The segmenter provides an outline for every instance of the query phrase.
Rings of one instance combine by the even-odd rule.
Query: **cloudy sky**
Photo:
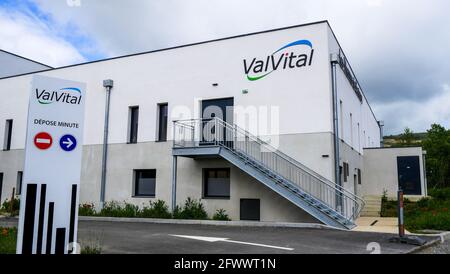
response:
[[[349,59],[378,119],[385,120],[386,133],[399,133],[407,126],[417,132],[425,131],[434,121],[450,128],[450,1],[446,0],[234,0],[28,0],[19,1],[0,0],[0,48],[54,66],[60,66],[223,37],[322,20],[329,21]]]

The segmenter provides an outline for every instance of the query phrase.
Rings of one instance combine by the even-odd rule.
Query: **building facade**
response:
[[[108,149],[105,189],[105,201],[124,201],[142,206],[152,200],[161,199],[170,204],[180,205],[189,197],[201,200],[210,216],[218,209],[225,209],[233,220],[289,221],[298,222],[325,222],[321,215],[325,209],[314,206],[325,199],[322,187],[328,189],[334,198],[322,206],[338,214],[347,206],[338,201],[338,192],[351,200],[363,195],[361,181],[364,176],[364,148],[380,148],[380,127],[328,23],[324,21],[138,54],[48,70],[0,79],[0,95],[8,100],[0,100],[0,129],[5,129],[5,133],[0,135],[0,144],[5,144],[0,154],[0,171],[2,178],[1,201],[9,198],[14,187],[20,191],[21,172],[23,167],[27,107],[30,94],[30,83],[34,74],[72,80],[87,83],[87,88],[80,202],[100,204],[105,107],[105,89],[102,81],[111,78],[114,82],[110,99]],[[215,137],[226,128],[244,129],[243,140],[253,139],[258,149],[270,147],[271,153],[258,152],[257,159],[248,157],[252,167],[222,155],[197,150],[217,145],[214,140],[208,145],[203,136],[192,147],[178,146],[178,150],[173,149],[177,142],[186,142],[182,123],[194,123],[202,129],[210,122],[225,121],[224,126],[211,129]],[[264,165],[264,159],[276,157],[289,167],[291,173],[299,169],[312,187],[320,185],[322,193],[316,194],[294,182],[296,178],[289,179],[287,175],[279,180],[285,189],[278,189],[279,183],[268,174],[255,171],[259,164]],[[223,149],[236,153],[239,143],[237,139],[229,143],[220,143]],[[275,177],[280,174],[279,166],[266,164]],[[334,155],[340,155],[337,166]],[[308,199],[300,195],[304,190]]]

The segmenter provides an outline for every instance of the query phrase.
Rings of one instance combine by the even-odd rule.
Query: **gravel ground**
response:
[[[450,233],[443,237],[443,243],[441,239],[441,242],[430,247],[417,252],[419,254],[450,254]]]

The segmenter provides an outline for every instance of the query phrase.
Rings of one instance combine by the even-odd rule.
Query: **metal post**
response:
[[[401,243],[416,245],[421,246],[428,242],[427,241],[423,239],[416,236],[406,235],[405,234],[404,221],[404,217],[403,215],[404,211],[403,190],[399,189],[397,194],[398,206],[398,219],[399,235],[398,237],[394,237],[389,239],[390,242]]]
[[[103,145],[102,162],[101,184],[100,195],[100,209],[102,209],[104,205],[105,201],[106,174],[107,168],[107,154],[108,136],[109,118],[110,100],[110,96],[111,90],[113,86],[113,80],[108,79],[103,81],[103,85],[106,89],[106,99],[105,110],[104,133]]]
[[[332,88],[333,110],[333,117],[334,143],[335,177],[335,181],[338,189],[340,190],[342,185],[339,170],[340,165],[339,134],[339,130],[338,103],[337,89],[336,70],[336,66],[338,63],[338,58],[337,54],[331,54],[331,63],[332,69],[331,73],[332,79]],[[337,193],[336,198],[336,205],[337,209],[342,206],[341,195]]]
[[[177,177],[177,156],[173,156],[172,176],[172,202],[171,200],[172,207],[172,211],[174,211],[176,207],[176,195]]]
[[[405,233],[404,224],[403,212],[404,213],[403,207],[404,209],[403,200],[403,191],[400,189],[399,188],[397,197],[398,201],[398,219],[399,233],[399,237],[402,238],[404,237]]]

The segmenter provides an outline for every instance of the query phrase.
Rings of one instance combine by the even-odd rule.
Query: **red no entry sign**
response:
[[[36,134],[34,138],[34,143],[37,148],[43,150],[50,148],[53,142],[51,135],[45,132],[41,132],[41,133]]]

